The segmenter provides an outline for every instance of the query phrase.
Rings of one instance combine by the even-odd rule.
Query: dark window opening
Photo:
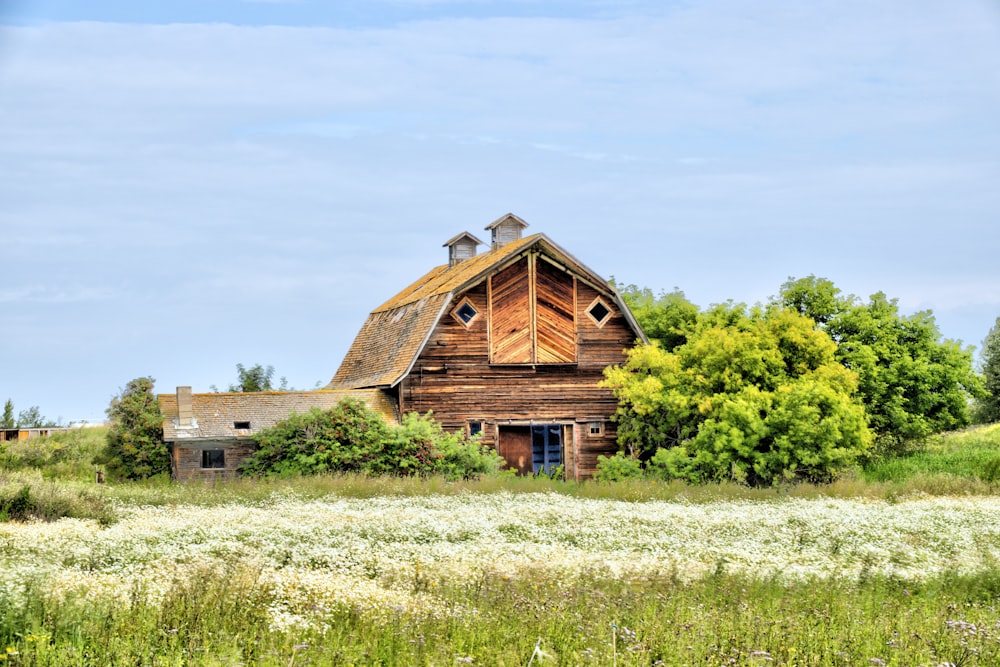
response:
[[[603,422],[596,421],[590,422],[589,429],[590,435],[597,436],[603,435]]]
[[[482,433],[482,422],[475,421],[473,422],[469,422],[468,426],[469,436],[473,437],[481,433]]]
[[[250,421],[234,421],[234,429],[239,430],[250,430]]]
[[[464,301],[455,312],[455,316],[465,324],[469,324],[478,314],[478,312],[470,302]]]
[[[532,426],[532,469],[535,474],[542,473],[552,475],[555,469],[561,465],[561,427],[557,425],[541,426]]]
[[[202,463],[201,467],[204,469],[220,469],[225,467],[225,459],[224,450],[220,449],[207,449],[202,451]]]
[[[597,300],[587,311],[589,315],[593,318],[595,322],[599,325],[603,324],[611,314],[611,310],[601,301]]]

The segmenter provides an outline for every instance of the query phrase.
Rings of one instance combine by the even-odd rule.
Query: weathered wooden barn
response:
[[[344,391],[312,391],[229,393],[192,393],[191,387],[178,387],[176,394],[158,394],[163,419],[163,436],[170,453],[172,478],[178,480],[208,480],[234,477],[240,464],[254,449],[253,435],[296,413],[303,414],[313,408],[330,409],[347,396],[363,401],[390,423],[398,423],[396,407],[386,394],[378,390]]]
[[[446,429],[481,435],[483,442],[497,449],[510,466],[524,475],[561,469],[569,479],[586,479],[594,473],[598,455],[617,452],[613,415],[618,404],[610,391],[599,386],[605,366],[624,362],[624,350],[645,337],[615,288],[541,233],[523,237],[527,223],[510,213],[485,228],[492,234],[488,251],[476,253],[482,242],[467,231],[447,241],[448,262],[433,269],[370,313],[330,384],[321,391],[193,394],[190,387],[177,387],[177,394],[160,394],[164,437],[170,451],[172,476],[177,480],[233,477],[243,459],[253,451],[252,435],[295,413],[333,406],[347,395],[362,400],[392,424],[407,412],[431,413]]]
[[[624,350],[645,336],[620,296],[610,284],[542,234],[522,236],[527,223],[509,213],[485,228],[492,234],[488,251],[476,253],[481,241],[467,231],[446,242],[449,262],[433,269],[371,313],[327,388],[335,390],[379,389],[393,404],[397,414],[431,411],[446,429],[477,433],[523,475],[561,468],[571,480],[592,476],[599,455],[617,452],[613,415],[618,404],[610,391],[599,386],[604,367],[624,362]]]

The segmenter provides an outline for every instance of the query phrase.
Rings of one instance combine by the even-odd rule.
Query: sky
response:
[[[682,290],[695,304],[767,302],[787,279],[816,275],[863,299],[881,290],[906,314],[931,309],[943,337],[978,348],[1000,313],[1000,0],[812,0],[806,4],[775,0],[178,0],[160,3],[102,0],[0,0],[0,399],[60,422],[103,421],[109,401],[134,377],[152,376],[161,394],[187,384],[200,393],[236,382],[236,364],[269,366],[294,389],[312,389],[331,380],[367,313],[448,256],[442,244],[464,230],[487,240],[486,224],[512,211],[602,276],[658,291]]]

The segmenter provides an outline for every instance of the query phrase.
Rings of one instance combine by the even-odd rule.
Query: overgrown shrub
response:
[[[597,459],[597,464],[594,479],[600,482],[613,482],[631,479],[637,479],[644,476],[642,465],[638,459],[627,455],[620,451],[611,458],[600,454]]]
[[[105,447],[108,429],[101,427],[54,431],[51,435],[7,442],[0,450],[0,467],[9,470],[36,469],[47,479],[70,479],[82,481],[93,480],[95,463],[100,457],[101,451]]]
[[[356,399],[346,398],[331,409],[325,410],[314,408],[303,414],[294,414],[253,436],[258,448],[255,453],[246,459],[240,469],[242,475],[307,475],[340,472],[365,472],[370,455],[381,448],[390,435],[389,427],[378,414]]]
[[[241,466],[241,474],[286,476],[331,473],[361,473],[369,475],[417,475],[440,474],[450,479],[467,479],[496,472],[502,468],[504,459],[478,441],[457,433],[448,433],[431,415],[407,414],[399,426],[390,426],[377,414],[360,401],[348,398],[329,410],[314,409],[304,414],[293,416],[254,436],[259,448]]]
[[[43,480],[38,471],[0,473],[0,522],[37,520],[54,521],[63,517],[96,519],[103,524],[112,523],[116,517],[111,503],[93,489],[66,483],[55,483]]]

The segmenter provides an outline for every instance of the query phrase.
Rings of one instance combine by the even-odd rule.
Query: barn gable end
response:
[[[572,480],[592,476],[599,454],[612,454],[617,448],[612,417],[618,404],[609,390],[599,387],[605,366],[624,362],[624,350],[645,337],[614,288],[542,234],[520,236],[527,223],[509,213],[486,227],[494,234],[491,250],[432,270],[377,309],[367,319],[328,389],[380,388],[397,403],[400,412],[431,412],[448,429],[477,433],[522,473],[529,474],[560,467]]]

